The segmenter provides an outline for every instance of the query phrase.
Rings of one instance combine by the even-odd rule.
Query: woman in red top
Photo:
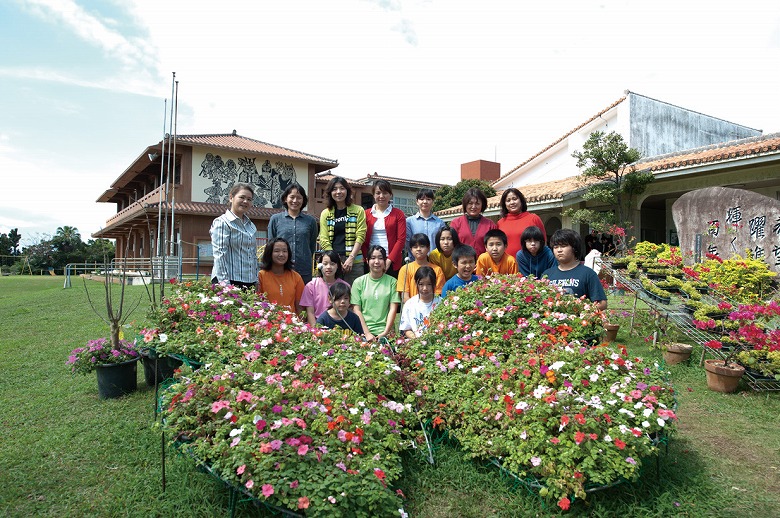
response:
[[[513,258],[521,248],[521,236],[526,227],[537,226],[545,237],[545,243],[547,238],[544,225],[540,217],[533,213],[527,212],[527,203],[523,194],[517,188],[509,188],[503,192],[500,202],[500,212],[502,217],[498,221],[497,225],[507,236],[507,242],[506,253]]]
[[[362,246],[363,257],[367,257],[368,249],[374,245],[382,246],[387,252],[387,258],[385,262],[385,269],[387,274],[397,278],[398,272],[403,263],[404,249],[406,241],[406,217],[402,210],[392,207],[391,201],[393,193],[390,183],[385,180],[377,180],[373,185],[373,192],[375,203],[372,208],[365,209],[367,229],[365,241]],[[368,265],[366,261],[366,271]]]
[[[472,246],[476,251],[478,256],[486,251],[484,240],[485,233],[489,230],[497,228],[496,223],[489,219],[481,215],[487,207],[487,199],[483,192],[477,188],[470,188],[464,195],[462,203],[464,215],[457,217],[450,223],[450,227],[457,232],[461,244]]]

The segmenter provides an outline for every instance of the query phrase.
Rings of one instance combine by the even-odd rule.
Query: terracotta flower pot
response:
[[[693,346],[681,343],[670,343],[665,346],[663,356],[667,365],[676,365],[689,359],[693,350]]]
[[[735,391],[741,378],[745,371],[744,367],[733,363],[728,366],[724,366],[724,360],[709,359],[705,361],[705,366],[708,388],[714,391],[726,393],[730,393]]]
[[[613,324],[605,323],[604,327],[606,331],[605,342],[609,343],[615,341],[620,325],[618,324]]]

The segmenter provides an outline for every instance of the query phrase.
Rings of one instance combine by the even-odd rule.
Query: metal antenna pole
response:
[[[163,130],[163,135],[161,143],[161,158],[160,180],[159,185],[160,193],[158,207],[158,217],[156,243],[156,254],[158,257],[162,255],[163,248],[162,247],[161,233],[162,213],[163,196],[164,188],[165,152],[166,121],[167,111],[167,97],[164,101]]]
[[[172,153],[173,157],[173,191],[171,195],[171,222],[170,247],[171,255],[173,255],[173,249],[175,245],[175,241],[174,237],[175,233],[175,203],[176,169],[176,160],[175,156],[176,150],[177,126],[178,108],[178,91],[179,81],[175,81],[175,96],[172,103],[172,110],[174,114],[172,130],[173,132]],[[181,254],[182,250],[178,250],[176,253]]]
[[[169,209],[169,202],[171,167],[171,159],[170,142],[171,134],[167,134],[168,142],[167,171],[165,192],[167,209],[166,207],[164,226],[163,239],[167,236],[167,229]],[[167,248],[163,242],[163,253],[160,259],[161,273],[160,277],[161,297],[164,296],[164,288],[165,284],[164,279],[167,273],[166,268]],[[172,128],[173,124],[173,101],[175,81],[175,72],[172,72],[171,96],[172,102],[169,128]]]

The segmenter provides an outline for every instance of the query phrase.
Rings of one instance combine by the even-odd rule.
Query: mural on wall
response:
[[[236,183],[247,183],[253,186],[255,190],[254,207],[281,208],[281,194],[289,185],[297,181],[294,165],[278,161],[273,166],[269,160],[265,160],[258,170],[256,163],[256,157],[246,157],[238,158],[237,163],[230,158],[224,163],[221,156],[207,153],[201,165],[199,176],[211,181],[211,186],[204,188],[203,192],[206,196],[206,202],[228,204],[230,191]]]
[[[681,249],[684,257],[692,257],[696,250],[697,234],[700,245],[701,255],[710,254],[726,259],[734,255],[746,256],[748,252],[755,258],[765,260],[773,271],[780,272],[780,201],[749,191],[719,187],[712,187],[689,192],[683,195],[673,204],[672,211],[674,221],[678,232]]]

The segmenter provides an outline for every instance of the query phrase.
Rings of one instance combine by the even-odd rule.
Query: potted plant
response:
[[[739,380],[745,372],[745,368],[741,365],[735,362],[736,356],[741,349],[738,345],[730,348],[723,359],[707,359],[704,363],[708,388],[714,391],[726,393],[734,392],[738,388]],[[719,351],[723,350],[723,342],[719,340],[709,340],[703,344],[705,348],[708,348],[714,351]]]
[[[75,348],[70,354],[66,364],[71,367],[72,374],[88,374],[94,371],[97,375],[99,396],[102,399],[115,398],[137,390],[137,362],[140,356],[135,342],[119,339],[115,342],[105,338],[88,341],[85,347]]]
[[[771,301],[767,304],[743,305],[729,315],[730,319],[738,323],[738,331],[730,331],[730,338],[739,340],[742,346],[736,355],[737,360],[749,370],[751,375],[763,376],[780,380],[780,304],[776,301]]]
[[[124,340],[122,336],[122,328],[140,302],[140,298],[128,311],[125,307],[126,269],[121,269],[118,278],[121,287],[118,297],[114,297],[114,273],[106,267],[103,277],[105,309],[99,311],[92,299],[84,278],[84,286],[88,301],[93,311],[109,326],[109,337],[89,341],[86,346],[74,349],[65,364],[71,367],[72,374],[80,373],[85,374],[95,371],[97,376],[99,397],[103,399],[120,397],[137,389],[137,362],[140,356],[136,343]]]
[[[671,322],[666,316],[655,310],[651,310],[651,313],[654,318],[654,323],[653,348],[660,349],[663,353],[663,358],[667,365],[675,365],[687,361],[690,357],[693,350],[693,346],[682,341],[687,337],[672,320]]]

